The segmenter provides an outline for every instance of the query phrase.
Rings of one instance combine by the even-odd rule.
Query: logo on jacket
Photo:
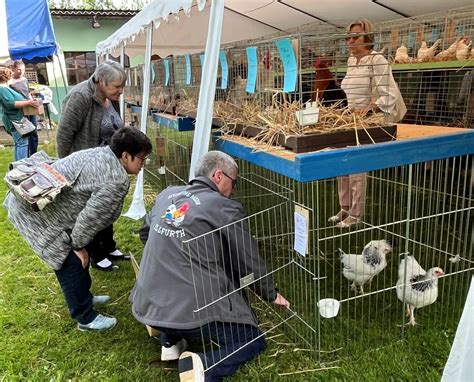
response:
[[[167,224],[173,225],[175,227],[179,227],[182,223],[184,220],[186,214],[189,209],[189,203],[185,202],[187,203],[182,204],[178,209],[175,204],[171,204],[166,210],[164,214],[160,217],[163,218]]]

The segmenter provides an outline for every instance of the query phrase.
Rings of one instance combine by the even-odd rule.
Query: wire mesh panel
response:
[[[275,182],[291,189],[291,199],[310,209],[310,251],[307,257],[298,257],[300,264],[312,277],[291,279],[291,283],[279,280],[286,288],[280,291],[295,290],[288,295],[298,300],[299,296],[305,296],[302,303],[296,303],[297,319],[311,324],[315,341],[314,345],[320,361],[354,355],[359,351],[390,344],[403,337],[420,334],[420,330],[430,334],[443,330],[454,331],[462,311],[474,265],[473,251],[474,175],[471,155],[374,171],[366,174],[366,196],[362,215],[355,224],[343,229],[328,221],[339,209],[337,178],[304,183],[299,183],[244,161],[240,161],[241,172],[254,173],[254,179],[265,178],[267,182]],[[273,257],[291,258],[294,253],[291,242],[273,240],[282,252],[269,251]],[[415,331],[407,323],[415,321],[422,326]],[[273,218],[269,225],[276,225]]]
[[[244,219],[201,236],[183,242],[183,249],[187,253],[192,271],[196,302],[194,317],[197,321],[215,325],[213,317],[218,317],[221,309],[232,312],[235,316],[231,318],[227,317],[226,322],[243,323],[247,318],[246,309],[238,309],[241,300],[247,300],[247,293],[251,293],[250,299],[254,313],[258,318],[262,335],[269,336],[285,333],[292,342],[304,344],[304,348],[317,349],[315,324],[316,316],[312,302],[316,296],[315,275],[306,268],[301,256],[292,251],[294,231],[294,204],[286,197],[291,195],[288,190],[270,181],[261,180],[264,185],[257,187],[255,180],[259,178],[254,174],[249,177],[241,173],[237,198],[246,205],[255,205],[256,199],[261,204],[258,212]],[[223,342],[216,339],[209,341],[207,335],[208,327],[204,326],[202,332],[201,351],[207,354],[205,369],[207,371],[259,338],[255,337],[250,341]],[[265,298],[265,291],[274,285],[291,303],[291,310],[281,309]],[[251,338],[254,329],[251,323],[241,329],[240,338]],[[218,273],[209,275],[209,269],[218,269]]]

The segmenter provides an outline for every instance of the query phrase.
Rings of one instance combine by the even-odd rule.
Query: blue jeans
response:
[[[82,324],[87,324],[93,321],[98,313],[94,311],[92,302],[93,296],[90,291],[92,281],[89,272],[89,265],[84,269],[82,263],[78,256],[71,250],[64,262],[60,270],[54,270],[62,290],[70,313],[72,318]]]
[[[13,128],[11,132],[12,138],[13,136],[14,148],[14,160],[17,161],[28,157],[29,145],[29,141],[28,136],[24,137],[20,134]]]
[[[27,156],[30,156],[37,152],[38,142],[38,134],[37,130],[32,131],[29,135],[28,133],[29,149],[28,148],[29,155]],[[37,126],[37,116],[35,115],[30,115],[26,117],[33,123],[33,125]]]
[[[210,369],[205,372],[205,382],[221,381],[223,378],[234,374],[241,365],[251,360],[264,350],[266,343],[263,335],[259,328],[248,324],[244,324],[217,322],[213,322],[196,329],[184,330],[156,327],[161,332],[161,345],[166,346],[175,345],[182,337],[188,341],[201,340],[207,341],[211,340],[220,345],[220,347],[208,345],[210,349],[205,353],[196,353],[201,357],[205,369]]]

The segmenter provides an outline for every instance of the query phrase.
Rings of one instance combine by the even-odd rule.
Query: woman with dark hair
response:
[[[151,142],[145,134],[134,128],[123,128],[112,137],[110,146],[84,150],[53,162],[52,167],[70,181],[71,186],[43,209],[35,212],[30,205],[12,192],[8,193],[3,205],[8,212],[8,218],[37,255],[46,265],[54,270],[67,304],[71,316],[77,323],[77,328],[82,331],[102,331],[112,328],[118,321],[113,317],[108,317],[96,312],[93,305],[106,304],[110,299],[108,295],[94,296],[90,290],[92,282],[89,272],[89,254],[87,247],[98,231],[109,225],[120,216],[121,210],[130,185],[129,174],[138,175],[144,164],[144,159],[152,150]]]
[[[406,108],[401,94],[392,74],[390,65],[383,55],[373,50],[374,44],[374,27],[368,20],[358,20],[350,24],[347,28],[347,35],[346,40],[350,55],[346,75],[341,83],[341,88],[346,92],[348,107],[363,114],[380,112],[384,113],[388,122],[398,122],[406,114]],[[358,223],[364,214],[366,195],[367,173],[362,173],[341,176],[337,178],[340,210],[337,214],[329,218],[329,223],[337,223],[338,227],[345,228]]]
[[[21,94],[10,88],[9,86],[12,76],[12,70],[6,67],[0,67],[0,105],[2,109],[2,119],[5,131],[12,136],[14,144],[14,160],[16,161],[28,157],[29,145],[29,141],[28,136],[22,136],[15,128],[12,123],[12,121],[21,121],[24,116],[22,109],[28,106],[39,107],[40,103],[33,99],[27,99]]]
[[[64,99],[62,112],[57,131],[57,146],[58,156],[62,158],[76,151],[91,148],[108,145],[113,134],[118,130],[124,127],[124,123],[119,114],[119,101],[126,79],[126,73],[121,65],[113,61],[107,61],[97,66],[93,75],[89,79],[74,86]],[[117,248],[113,236],[113,227],[112,225],[99,232],[91,243],[89,249],[92,259],[91,263],[97,269],[109,271],[119,268],[109,260],[118,260],[127,258]]]

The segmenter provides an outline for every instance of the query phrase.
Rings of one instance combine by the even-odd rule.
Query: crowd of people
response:
[[[244,363],[256,357],[265,347],[265,339],[241,283],[242,278],[251,275],[258,281],[248,286],[262,299],[283,309],[290,309],[290,303],[277,291],[264,260],[259,256],[257,243],[246,226],[243,206],[231,198],[239,176],[237,163],[227,154],[212,150],[201,158],[189,185],[169,187],[158,195],[152,209],[146,216],[140,234],[144,247],[139,274],[130,296],[132,312],[137,321],[161,331],[161,359],[165,361],[178,360],[181,381],[218,381],[234,373]],[[9,219],[43,262],[55,272],[71,316],[80,331],[103,331],[116,326],[117,319],[98,313],[94,306],[110,301],[109,295],[92,295],[89,265],[104,271],[118,269],[114,261],[128,259],[118,249],[114,240],[113,223],[119,216],[130,183],[128,174],[137,175],[141,170],[153,148],[149,138],[137,129],[126,127],[120,116],[118,104],[126,79],[125,71],[117,62],[107,61],[97,66],[91,78],[73,87],[65,98],[57,133],[57,150],[59,158],[51,165],[68,180],[71,187],[41,211],[34,211],[10,192],[4,202]],[[349,24],[347,42],[350,52],[347,75],[341,83],[349,106],[364,113],[382,111],[388,114],[403,114],[399,100],[401,96],[386,60],[373,49],[373,29],[369,21],[363,20]],[[28,106],[39,107],[38,102],[30,97],[28,86],[23,77],[24,65],[18,64],[11,68],[0,68],[0,101],[5,129],[13,137],[16,162],[36,152],[37,137],[20,135],[10,122],[23,118],[22,108]],[[345,228],[355,224],[364,214],[367,174],[356,174],[338,178],[340,211],[329,221]],[[209,248],[184,250],[183,242],[209,233]],[[196,339],[211,341],[219,346],[206,351],[189,351],[188,347]],[[222,292],[225,297],[207,305],[207,296],[213,295]],[[178,222],[169,214],[170,209],[183,211]],[[195,315],[196,305],[206,307],[203,314]],[[232,224],[240,225],[236,230],[218,230]],[[198,273],[193,268],[193,264],[200,264]]]

